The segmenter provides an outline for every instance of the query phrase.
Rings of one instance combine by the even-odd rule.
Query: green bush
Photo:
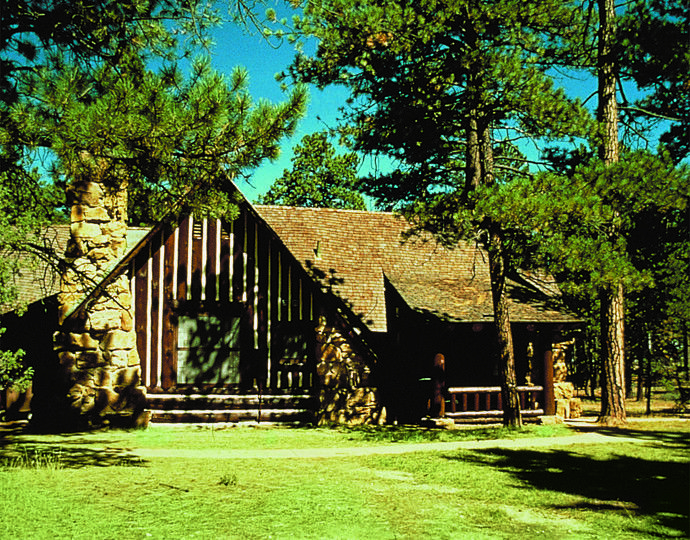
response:
[[[23,365],[24,350],[19,350],[15,352],[0,350],[0,391],[11,389],[19,391],[25,390],[30,386],[33,373],[33,369]],[[6,329],[0,328],[0,337]]]

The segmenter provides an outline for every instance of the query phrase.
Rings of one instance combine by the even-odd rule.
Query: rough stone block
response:
[[[102,223],[109,222],[111,218],[105,208],[99,206],[95,207],[85,206],[82,209],[83,219],[86,221],[96,223]]]
[[[139,429],[146,429],[148,426],[152,417],[153,412],[149,410],[145,410],[136,415],[134,419],[133,427]]]
[[[580,418],[582,415],[582,403],[580,398],[571,398],[569,401],[570,414],[570,418]]]
[[[102,206],[103,202],[104,190],[100,183],[88,181],[74,182],[68,189],[68,198],[73,202],[78,202],[83,205],[94,206]]]
[[[71,369],[76,363],[76,358],[74,353],[70,351],[65,351],[58,353],[58,358],[61,365],[65,370]]]
[[[84,222],[76,222],[70,224],[71,233],[74,238],[94,238],[101,235],[100,226],[96,224]]]
[[[65,252],[65,257],[68,259],[75,259],[84,256],[88,251],[88,243],[82,239],[78,239],[70,238],[67,245]]]
[[[102,354],[100,350],[89,350],[87,351],[80,351],[75,354],[77,368],[82,369],[94,367],[106,364]]]
[[[328,363],[334,363],[342,361],[342,354],[340,349],[329,343],[322,351],[321,356],[321,361]]]
[[[67,342],[69,347],[80,350],[93,350],[97,349],[99,345],[99,341],[93,338],[89,332],[85,332],[83,333],[69,333]]]
[[[139,366],[140,362],[140,359],[136,348],[129,350],[128,355],[128,359],[127,364],[129,367],[134,366]]]
[[[370,406],[376,403],[376,396],[375,392],[371,389],[367,388],[354,388],[349,395],[347,401],[347,407],[357,407]]]
[[[134,332],[127,332],[120,330],[112,330],[107,333],[102,341],[101,345],[104,349],[111,350],[128,350],[134,348],[136,345],[135,336]]]
[[[112,258],[118,258],[122,256],[126,251],[127,245],[126,239],[122,238],[112,238],[110,243],[111,255]]]
[[[141,382],[140,377],[140,370],[138,366],[130,367],[120,369],[116,372],[113,387],[117,388],[121,388],[129,386],[139,386]]]
[[[75,365],[68,375],[68,380],[71,385],[78,385],[91,387],[95,387],[95,375],[96,369],[92,368],[86,369],[78,369]]]
[[[55,351],[61,351],[66,347],[69,340],[68,334],[60,331],[54,332],[52,337],[53,349]]]
[[[321,363],[317,365],[317,373],[323,386],[333,388],[341,388],[349,386],[349,373],[347,367],[344,363]]]
[[[96,391],[96,401],[98,410],[103,413],[108,414],[106,413],[119,412],[123,407],[124,403],[120,395],[114,390],[108,387],[100,387],[95,389]]]
[[[359,380],[359,384],[365,387],[371,386],[372,382],[371,371],[366,365],[361,365],[363,366],[359,366],[359,370],[358,374]]]
[[[68,400],[72,409],[78,410],[80,414],[85,414],[93,410],[96,404],[96,391],[91,385],[74,384],[68,393]]]
[[[90,239],[90,249],[101,248],[105,248],[109,247],[111,238],[107,235],[102,234],[101,228],[102,227],[98,226],[98,233]]]
[[[119,329],[121,326],[121,314],[120,310],[106,310],[102,311],[98,311],[90,314],[90,323],[93,331],[99,332]]]
[[[116,296],[122,294],[130,294],[129,284],[129,280],[126,275],[122,275],[109,285],[108,289],[108,293],[112,296]]]
[[[72,206],[70,216],[70,221],[71,223],[83,221],[84,219],[84,206],[77,204]]]
[[[128,362],[129,354],[130,350],[124,349],[120,349],[116,350],[109,350],[107,353],[108,361],[110,365],[116,368],[124,368],[128,366]]]
[[[544,425],[552,425],[559,424],[563,423],[563,418],[553,415],[555,416],[545,416],[547,415],[539,417],[539,424]]]
[[[117,293],[116,295],[115,302],[123,309],[127,310],[131,310],[132,306],[132,298],[131,294],[128,288],[126,291]]]
[[[120,326],[122,330],[128,332],[134,330],[134,324],[133,319],[131,315],[128,311],[121,311],[120,316]]]
[[[567,365],[564,363],[554,363],[553,379],[556,383],[565,381],[567,374]]]
[[[323,389],[320,393],[320,422],[334,422],[352,425],[371,424],[377,424],[385,421],[385,412],[380,406],[377,391],[372,388],[363,388],[349,389],[341,388],[339,389]]]
[[[146,392],[146,388],[141,386],[126,386],[119,393],[126,404],[128,410],[137,411],[143,411],[146,407],[147,403]]]
[[[569,399],[574,396],[575,390],[573,383],[569,382],[558,382],[554,384],[554,395],[555,399]]]
[[[106,223],[101,226],[101,230],[104,235],[113,236],[124,238],[126,237],[127,227],[123,222],[119,221],[111,221],[109,217],[108,223]]]
[[[570,402],[566,399],[556,399],[556,415],[562,418],[566,419],[570,418],[570,410],[569,406]]]
[[[112,373],[110,368],[104,367],[94,369],[93,376],[94,384],[101,387],[108,387],[112,386]]]
[[[88,256],[91,260],[96,261],[109,261],[114,259],[113,253],[110,247],[99,247],[93,249],[89,251]]]

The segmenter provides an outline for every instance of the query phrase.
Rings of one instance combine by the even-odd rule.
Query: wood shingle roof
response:
[[[391,213],[290,207],[256,206],[258,212],[307,270],[344,299],[372,331],[387,331],[385,289],[387,280],[412,309],[456,322],[485,322],[493,320],[493,315],[487,255],[479,246],[465,242],[452,249],[441,246],[429,236],[413,236],[406,240],[404,234],[411,227],[404,219]],[[512,322],[535,322],[572,323],[578,320],[558,307],[557,290],[553,281],[524,273],[509,282],[510,314]]]
[[[43,299],[58,294],[60,286],[60,277],[57,266],[65,251],[70,234],[70,224],[58,224],[42,229],[40,237],[35,240],[43,249],[45,253],[45,259],[39,260],[30,255],[23,253],[19,253],[19,270],[13,277],[13,283],[17,291],[17,299],[14,305],[0,305],[0,314],[13,310],[18,306],[26,306]],[[127,235],[127,241],[129,248],[133,247],[145,236],[149,228],[128,228]]]

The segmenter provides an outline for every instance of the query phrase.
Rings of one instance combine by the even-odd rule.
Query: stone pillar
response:
[[[385,422],[385,411],[381,406],[379,394],[376,388],[371,387],[371,367],[355,349],[345,335],[334,326],[328,325],[325,317],[320,317],[319,325],[316,329],[317,341],[317,374],[320,391],[319,396],[320,400],[318,418],[319,423],[330,422],[354,425],[359,424],[377,424]]]
[[[143,422],[146,403],[145,389],[141,385],[141,376],[133,320],[132,297],[127,276],[120,276],[105,286],[99,294],[75,311],[87,295],[107,274],[126,251],[127,211],[127,185],[106,163],[96,162],[88,156],[82,156],[79,173],[75,174],[75,180],[68,190],[68,202],[71,206],[71,235],[65,254],[67,265],[61,276],[61,291],[58,296],[59,308],[59,330],[55,333],[54,343],[66,386],[65,407],[65,419],[79,429],[106,424],[125,426],[136,426]]]
[[[576,418],[580,416],[582,409],[580,399],[575,397],[575,388],[572,382],[567,381],[568,371],[567,363],[568,351],[574,344],[574,340],[553,343],[554,394],[556,405],[556,414],[564,418]]]

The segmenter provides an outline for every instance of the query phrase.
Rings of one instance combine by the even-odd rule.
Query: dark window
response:
[[[208,314],[194,314],[178,316],[177,363],[177,384],[204,384],[231,385],[240,383],[239,367],[240,361],[240,318],[236,316],[221,317]]]

